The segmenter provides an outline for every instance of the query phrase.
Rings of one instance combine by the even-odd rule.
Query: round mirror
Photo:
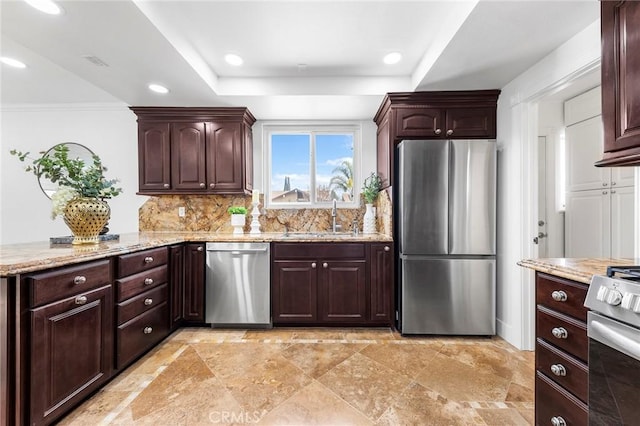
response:
[[[88,148],[80,144],[72,142],[64,142],[55,146],[63,145],[68,148],[68,159],[80,159],[87,165],[93,164],[93,159],[94,153]],[[58,185],[43,176],[39,177],[39,184],[45,195],[49,198],[58,190]],[[54,152],[55,145],[44,154],[46,156]]]

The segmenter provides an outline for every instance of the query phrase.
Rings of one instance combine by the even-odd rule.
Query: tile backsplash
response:
[[[251,196],[213,195],[168,195],[151,197],[139,208],[139,231],[175,231],[231,233],[233,229],[230,224],[230,217],[226,210],[231,206],[245,206],[251,212]],[[261,207],[260,223],[262,232],[283,232],[286,225],[290,231],[326,231],[331,229],[332,222],[331,209],[265,209]],[[377,232],[387,235],[392,235],[391,220],[392,215],[391,202],[387,191],[380,192],[377,203]],[[362,231],[362,220],[366,209],[363,205],[357,209],[338,208],[337,221],[344,231],[350,231],[353,220],[357,220],[359,230]],[[249,232],[252,217],[249,213],[246,221],[245,232]],[[185,217],[179,217],[178,211],[179,207],[185,207]]]

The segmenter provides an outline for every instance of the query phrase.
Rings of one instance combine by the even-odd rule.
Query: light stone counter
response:
[[[593,275],[605,275],[607,266],[619,266],[640,265],[640,259],[596,258],[544,258],[542,259],[531,259],[521,260],[518,265],[537,271],[546,273],[584,283],[590,284]]]
[[[354,237],[347,234],[341,234],[333,235],[326,233],[316,237],[311,234],[294,234],[288,237],[280,233],[245,234],[195,232],[142,232],[136,233],[121,234],[119,240],[102,242],[95,245],[85,245],[75,246],[68,244],[50,244],[46,242],[41,242],[7,245],[0,246],[0,277],[4,277],[103,258],[142,250],[157,247],[186,242],[268,242],[274,241],[297,242],[391,242],[393,238],[380,234],[362,234]]]

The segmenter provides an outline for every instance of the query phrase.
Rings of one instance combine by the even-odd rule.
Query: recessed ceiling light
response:
[[[12,67],[19,68],[26,68],[26,64],[20,61],[13,58],[7,57],[0,57],[0,62],[1,62]]]
[[[149,84],[148,87],[151,90],[157,93],[164,94],[168,93],[169,91],[170,90],[161,85],[155,84]]]
[[[402,59],[402,55],[398,52],[393,52],[384,56],[383,61],[386,64],[390,65],[397,64]]]
[[[25,0],[25,2],[42,12],[53,15],[58,15],[62,13],[62,8],[55,3],[54,1],[50,0]]]
[[[239,56],[235,54],[226,54],[224,58],[227,63],[234,66],[239,66],[243,64],[243,59]]]

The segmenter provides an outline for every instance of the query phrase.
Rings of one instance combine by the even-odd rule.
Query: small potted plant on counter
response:
[[[243,234],[243,229],[245,225],[245,220],[248,209],[242,206],[232,206],[227,210],[231,215],[231,224],[234,228],[233,234]]]
[[[365,203],[366,210],[363,219],[363,233],[368,234],[376,232],[376,224],[375,215],[373,212],[373,203],[375,202],[382,187],[382,178],[375,173],[371,173],[370,176],[365,179],[362,189],[362,193]]]

